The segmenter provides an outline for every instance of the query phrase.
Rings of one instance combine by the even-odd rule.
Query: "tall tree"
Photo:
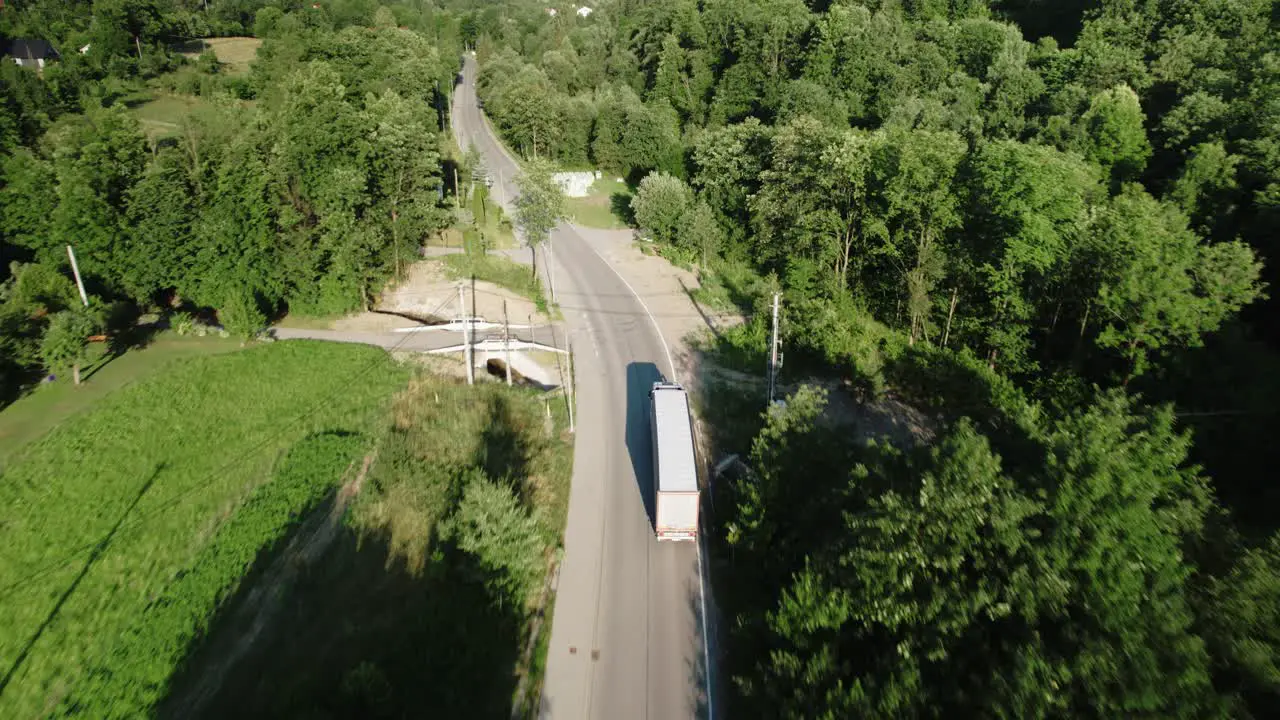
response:
[[[137,121],[120,105],[110,109],[95,111],[61,129],[54,137],[58,204],[52,215],[52,232],[61,242],[75,246],[80,269],[85,275],[98,277],[110,287],[120,287],[126,259],[122,253],[127,193],[140,177],[146,162],[146,144]]]
[[[1210,683],[1208,655],[1193,626],[1186,585],[1189,570],[1180,547],[1200,533],[1210,494],[1203,478],[1185,464],[1189,439],[1175,431],[1172,410],[1140,410],[1119,394],[1109,394],[1089,409],[1043,425],[1011,461],[967,419],[959,420],[934,447],[900,451],[877,445],[853,452],[837,490],[824,479],[802,491],[770,480],[791,471],[802,450],[821,464],[841,463],[838,445],[812,454],[819,437],[831,444],[838,432],[817,427],[813,398],[800,392],[797,406],[772,415],[757,441],[769,449],[752,456],[755,479],[743,494],[730,538],[764,583],[789,567],[791,575],[766,609],[740,615],[735,631],[741,639],[762,644],[756,661],[735,678],[751,711],[769,717],[938,716],[992,715],[1026,717],[1125,713],[1187,716],[1214,715],[1224,710]]]
[[[1080,121],[1078,147],[1086,157],[1097,162],[1118,182],[1136,180],[1145,167],[1152,151],[1144,130],[1145,118],[1137,94],[1129,87],[1121,85],[1096,94]]]
[[[525,169],[516,179],[519,194],[515,202],[516,207],[515,218],[533,259],[534,275],[536,279],[536,259],[538,246],[548,241],[552,230],[565,216],[565,199],[563,190],[554,179],[551,165],[544,161],[532,161],[525,164]]]
[[[74,307],[52,315],[41,344],[41,354],[49,370],[56,370],[70,366],[73,373],[74,384],[78,386],[81,382],[81,367],[88,358],[88,339],[95,329],[95,321],[87,309]]]
[[[10,156],[3,159],[3,183],[0,187],[0,231],[10,243],[33,250],[43,261],[57,262],[64,250],[52,230],[52,217],[57,206],[56,175],[52,164],[25,148],[19,148]]]
[[[887,242],[878,252],[888,259],[898,278],[898,297],[907,312],[910,342],[931,335],[932,323],[930,318],[934,287],[943,273],[946,259],[941,251],[944,234],[960,224],[959,199],[953,182],[966,149],[961,139],[953,133],[919,130],[907,132],[895,131],[888,133],[871,158],[879,205],[878,210],[888,227]]]
[[[964,242],[973,249],[966,253],[957,247],[957,255],[967,255],[969,277],[955,277],[957,284],[968,284],[972,299],[981,305],[961,313],[978,315],[974,327],[981,339],[978,349],[1012,370],[1025,369],[1033,318],[1046,315],[1048,305],[1059,302],[1065,289],[1058,282],[1074,248],[1083,241],[1091,205],[1101,193],[1096,170],[1073,154],[1063,153],[1047,147],[1003,141],[986,144],[973,158],[967,170],[970,186],[970,220]]]
[[[143,304],[147,303],[156,292],[168,288],[191,288],[198,282],[192,275],[198,250],[192,228],[192,209],[196,200],[185,170],[185,163],[176,151],[165,149],[154,158],[141,178],[129,191],[127,216],[127,245],[122,258],[122,285],[133,298]]]
[[[436,200],[441,184],[441,167],[434,134],[422,124],[416,105],[389,90],[376,98],[370,97],[365,102],[373,130],[371,137],[371,176],[378,189],[377,196],[385,207],[384,211],[391,237],[391,249],[396,277],[400,275],[401,263],[416,256],[423,237],[429,232],[444,226],[448,219],[447,213],[438,208]]]
[[[702,267],[706,268],[710,267],[711,258],[715,257],[722,243],[724,234],[718,223],[712,210],[705,201],[697,201],[683,217],[677,234],[678,242],[684,246],[700,254]]]
[[[1128,186],[1098,216],[1089,233],[1090,260],[1097,277],[1096,303],[1101,330],[1095,339],[1099,347],[1118,350],[1128,364],[1127,379],[1146,370],[1151,355],[1171,346],[1197,346],[1203,333],[1217,329],[1226,318],[1257,297],[1262,292],[1258,280],[1261,267],[1250,249],[1236,242],[1202,246],[1188,229],[1186,218],[1176,208],[1157,201],[1135,186]]]

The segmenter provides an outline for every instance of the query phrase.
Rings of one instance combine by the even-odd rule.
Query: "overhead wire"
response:
[[[254,457],[269,444],[279,439],[298,424],[313,416],[350,385],[351,381],[367,373],[379,363],[380,358],[341,380],[329,394],[314,406],[282,426],[282,430],[268,437],[207,474],[189,488],[166,500],[156,507],[121,524],[118,533],[122,534],[133,529],[162,512],[178,506],[182,501],[205,489],[209,481],[248,459]],[[57,560],[47,563],[0,589],[0,600],[10,597],[22,586],[67,566],[99,545],[102,540],[95,540],[76,547]],[[387,349],[388,354],[396,351],[412,336],[407,332],[395,345]]]

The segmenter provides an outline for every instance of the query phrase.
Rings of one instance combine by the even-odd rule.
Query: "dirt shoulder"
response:
[[[434,257],[413,264],[402,281],[384,290],[377,299],[373,311],[356,313],[335,319],[285,318],[280,323],[281,327],[359,332],[387,332],[434,322],[444,322],[460,317],[458,281],[449,277],[442,259]],[[504,287],[485,281],[465,282],[468,314],[492,322],[502,322],[505,301],[507,315],[512,325],[547,322],[531,300]]]

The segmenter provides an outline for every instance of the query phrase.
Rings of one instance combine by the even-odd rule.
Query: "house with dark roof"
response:
[[[33,38],[16,38],[9,41],[4,48],[4,54],[10,57],[20,66],[42,69],[47,61],[57,59],[61,56],[52,45],[43,39]]]

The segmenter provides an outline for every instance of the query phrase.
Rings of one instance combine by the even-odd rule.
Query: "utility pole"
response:
[[[88,299],[78,267],[75,255],[71,245],[67,245],[67,250],[74,275],[82,302],[85,307],[88,307]]]
[[[510,331],[506,299],[504,298],[503,302],[504,324],[504,344],[506,384],[512,386],[511,354],[510,347]]]
[[[573,374],[573,356],[572,345],[566,332],[566,346],[568,362],[568,366],[567,387],[569,430],[571,434],[575,432],[574,411],[576,396],[574,389]],[[553,345],[554,343],[554,332],[553,334]]]
[[[466,373],[468,385],[474,385],[474,370],[472,358],[472,346],[469,332],[471,324],[467,311],[465,300],[465,286],[460,282],[459,287],[460,317],[463,323],[464,356],[466,365]]]
[[[551,301],[554,305],[556,301],[556,296],[554,278],[554,258],[552,237],[548,234],[547,243],[547,268],[550,290]]]
[[[772,308],[772,320],[771,343],[768,374],[768,403],[772,407],[775,393],[778,357],[778,342],[779,324],[778,319],[780,294],[775,291]]]

